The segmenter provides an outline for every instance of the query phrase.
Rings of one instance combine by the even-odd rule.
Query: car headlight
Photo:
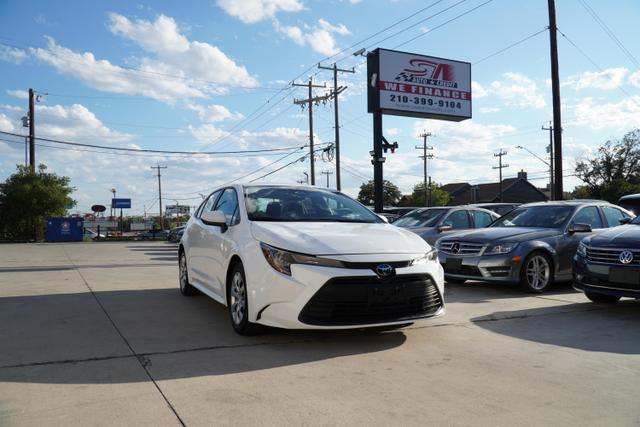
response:
[[[516,242],[503,242],[505,243],[501,243],[490,246],[487,251],[486,254],[504,254],[512,252],[518,245],[518,243]]]
[[[340,261],[327,258],[317,257],[312,255],[308,255],[287,251],[273,247],[264,243],[259,243],[264,256],[268,263],[277,271],[287,275],[291,275],[291,271],[290,266],[293,264],[301,264],[321,266],[332,267],[344,267],[344,264]]]
[[[421,256],[410,261],[410,266],[426,263],[430,261],[434,261],[438,259],[438,250],[434,248],[430,251],[422,255]]]
[[[584,242],[580,242],[577,249],[577,253],[579,256],[586,257],[587,255],[587,246]]]

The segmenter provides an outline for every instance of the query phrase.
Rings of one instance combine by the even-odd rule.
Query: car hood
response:
[[[428,234],[433,233],[436,229],[436,227],[401,227],[407,230],[408,230],[413,232],[419,235]]]
[[[429,251],[430,247],[422,238],[411,232],[389,224],[375,223],[304,222],[279,222],[253,221],[251,225],[251,232],[255,239],[275,247],[295,252],[317,255],[378,254],[420,254]]]
[[[471,231],[455,233],[442,239],[445,240],[462,240],[472,242],[484,243],[498,241],[521,242],[545,238],[561,234],[560,230],[556,229],[517,227],[490,227]]]
[[[611,228],[590,236],[587,241],[589,245],[599,247],[634,248],[638,247],[640,240],[640,225],[629,224]]]

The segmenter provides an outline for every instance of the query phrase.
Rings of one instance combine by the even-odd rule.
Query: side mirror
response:
[[[630,223],[632,219],[630,218],[623,218],[619,220],[619,223],[622,225]]]
[[[568,230],[569,233],[584,233],[593,232],[592,228],[590,224],[580,223],[575,223],[571,225],[570,226]]]
[[[447,224],[443,224],[438,227],[438,231],[441,232],[447,231],[452,229],[453,227],[451,225]]]
[[[221,231],[225,232],[227,227],[226,222],[226,217],[224,213],[220,210],[203,212],[200,218],[202,222],[208,225],[218,226],[221,227]]]

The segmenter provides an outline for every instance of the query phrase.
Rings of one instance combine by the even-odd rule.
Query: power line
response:
[[[533,38],[538,35],[543,33],[547,31],[549,27],[545,27],[545,28],[534,33],[495,52],[478,60],[472,63],[473,65],[477,65],[504,52],[513,48]]]

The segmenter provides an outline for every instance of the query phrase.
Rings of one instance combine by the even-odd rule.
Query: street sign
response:
[[[112,198],[111,208],[131,208],[131,199],[129,198]]]
[[[472,117],[471,82],[471,63],[378,48],[367,56],[368,84],[368,113],[380,112],[383,114],[453,121],[462,121]]]

